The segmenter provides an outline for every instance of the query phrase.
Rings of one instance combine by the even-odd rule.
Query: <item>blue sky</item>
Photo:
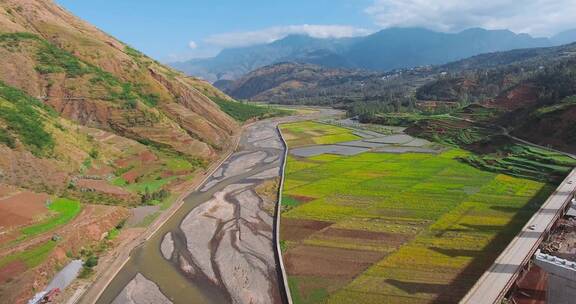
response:
[[[340,24],[358,27],[374,27],[373,23],[368,19],[363,11],[372,1],[368,0],[295,0],[285,1],[263,0],[221,0],[199,1],[174,0],[164,1],[142,0],[55,0],[70,11],[123,41],[162,61],[189,56],[213,55],[221,46],[208,43],[204,41],[214,35],[227,33],[257,31],[274,27],[309,24],[320,25],[331,25]],[[189,44],[193,40],[197,45],[197,49],[190,49]]]
[[[526,33],[536,36],[548,36],[563,30],[575,28],[576,0],[523,0],[520,6],[517,0],[484,0],[480,1],[444,0],[207,0],[54,0],[70,11],[123,41],[153,57],[164,62],[182,60],[189,58],[213,56],[223,48],[244,46],[269,42],[293,33],[308,34],[315,37],[343,37],[365,35],[380,29],[397,26],[402,27],[422,27],[438,31],[453,32],[472,27],[481,27],[489,29],[509,29],[518,33]]]

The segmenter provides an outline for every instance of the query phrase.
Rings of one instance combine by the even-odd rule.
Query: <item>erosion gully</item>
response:
[[[203,185],[185,199],[182,206],[150,239],[134,249],[129,260],[104,291],[96,304],[169,303],[282,303],[278,270],[274,253],[273,219],[276,202],[257,194],[257,187],[278,178],[284,154],[284,147],[276,127],[279,123],[327,117],[341,114],[337,111],[322,109],[315,114],[272,119],[258,122],[248,127],[242,135],[238,150],[227,159]]]

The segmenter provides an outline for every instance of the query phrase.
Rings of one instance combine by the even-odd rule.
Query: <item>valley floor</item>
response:
[[[313,122],[282,125],[282,132],[290,148],[283,193],[281,228],[281,244],[293,301],[299,303],[457,303],[475,283],[551,192],[550,185],[530,180],[479,170],[458,160],[469,153],[412,138],[395,129],[388,135],[363,134],[359,131]],[[352,153],[348,147],[356,148]]]
[[[111,281],[96,303],[138,303],[153,296],[157,303],[187,303],[192,299],[201,303],[276,303],[281,302],[273,239],[273,216],[276,204],[280,166],[284,149],[276,128],[279,123],[305,119],[311,119],[340,113],[332,110],[322,110],[309,115],[273,119],[257,122],[248,126],[243,134],[237,151],[221,164],[199,188],[184,199],[180,208],[150,234],[145,242],[131,252],[130,257]],[[94,303],[98,293],[90,292],[82,298],[82,303]]]

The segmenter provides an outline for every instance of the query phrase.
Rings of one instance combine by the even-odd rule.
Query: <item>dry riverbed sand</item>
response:
[[[141,274],[136,268],[136,273],[114,298],[113,304],[154,303],[187,303],[196,299],[202,303],[242,303],[259,304],[282,303],[279,280],[279,270],[276,262],[273,225],[278,183],[284,152],[284,147],[276,125],[281,123],[341,114],[336,111],[321,111],[316,114],[305,117],[288,117],[257,122],[246,128],[241,138],[239,148],[207,180],[198,190],[189,196],[191,200],[201,197],[201,203],[183,215],[178,225],[162,235],[155,251],[142,250],[146,255],[157,254],[174,268],[190,282],[202,290],[207,297],[195,298],[190,290],[182,289],[183,293],[191,293],[191,297],[176,294],[177,290],[164,290],[176,277],[164,278],[144,267]],[[148,260],[140,257],[139,262]]]
[[[208,284],[227,298],[230,303],[246,303],[261,304],[281,303],[278,278],[278,270],[275,259],[273,231],[273,212],[275,208],[277,187],[262,187],[266,185],[273,185],[278,180],[284,148],[276,126],[281,120],[270,120],[256,123],[248,128],[242,137],[238,151],[230,156],[213,174],[200,189],[197,193],[211,193],[211,197],[190,211],[181,222],[176,233],[166,233],[163,237],[159,250],[163,258],[171,262],[190,280]],[[138,273],[114,300],[113,304],[152,303],[172,303],[154,282]],[[262,193],[261,188],[270,188],[267,193]],[[176,244],[178,239],[183,239],[182,246]]]
[[[281,302],[278,287],[276,266],[273,248],[273,215],[268,211],[274,209],[273,202],[267,201],[258,195],[256,188],[261,184],[278,176],[280,169],[280,156],[283,152],[282,144],[273,122],[260,122],[249,128],[241,144],[241,151],[232,156],[206,185],[201,191],[205,191],[226,179],[241,175],[246,175],[238,181],[230,184],[213,195],[212,199],[196,208],[185,218],[180,227],[186,236],[188,250],[191,255],[191,264],[196,272],[200,272],[215,285],[219,286],[229,294],[232,303],[277,303]]]
[[[113,304],[168,304],[172,302],[169,300],[162,294],[157,285],[140,274],[138,274],[125,288],[118,297],[114,300]]]

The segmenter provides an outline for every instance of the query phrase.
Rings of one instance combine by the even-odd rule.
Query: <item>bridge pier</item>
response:
[[[552,304],[574,303],[576,300],[576,263],[550,255],[542,253],[538,250],[534,257],[534,263],[548,273],[547,303]]]

